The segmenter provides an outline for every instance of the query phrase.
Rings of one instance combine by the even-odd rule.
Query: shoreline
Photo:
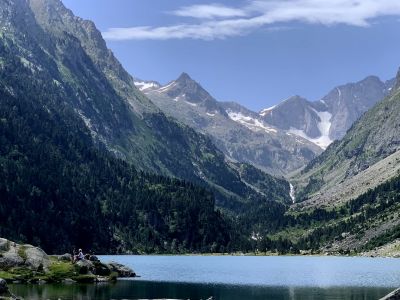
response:
[[[180,254],[182,253],[170,254],[161,253],[141,254],[102,254],[98,255],[99,257],[110,256],[163,256],[167,257],[172,256],[202,256],[206,257],[210,256],[217,256],[215,257],[222,256],[244,256],[251,257],[249,256],[258,257],[341,257],[346,258],[344,257],[365,258],[385,258],[400,259],[400,254],[395,256],[366,255],[361,253],[362,254],[343,254],[335,253],[329,254],[325,253],[309,254],[285,254],[269,253],[265,254],[253,253],[248,253],[186,253]]]

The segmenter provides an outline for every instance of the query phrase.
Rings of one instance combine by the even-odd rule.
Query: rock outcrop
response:
[[[47,270],[51,262],[49,257],[42,249],[35,247],[31,245],[21,245],[11,241],[4,239],[0,238],[0,269],[7,269],[17,267],[26,267],[32,270],[36,270],[41,269]]]
[[[118,275],[118,277],[136,277],[136,275],[134,271],[132,269],[125,266],[121,264],[114,262],[110,262],[108,265],[110,268],[112,272],[116,272]]]
[[[60,282],[69,283],[80,282],[85,283],[110,281],[115,280],[119,277],[136,277],[135,273],[131,268],[115,262],[108,264],[102,263],[97,257],[88,256],[88,259],[82,259],[73,264],[72,255],[68,254],[49,256],[41,249],[30,245],[21,245],[5,239],[0,239],[0,270],[5,275],[4,279],[9,282],[27,282],[31,283],[42,282]],[[0,296],[3,289],[5,292],[4,282],[0,280]]]

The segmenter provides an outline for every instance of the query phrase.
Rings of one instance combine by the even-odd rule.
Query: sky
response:
[[[400,66],[400,0],[210,0],[84,0],[62,0],[77,16],[94,21],[108,45],[131,75],[146,80],[155,80],[163,84],[175,79],[183,72],[187,72],[219,101],[235,101],[255,111],[274,105],[293,95],[299,95],[313,101],[320,99],[336,86],[350,82],[355,82],[373,74],[384,80],[392,79]]]

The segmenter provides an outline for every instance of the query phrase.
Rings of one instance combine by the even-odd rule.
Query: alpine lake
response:
[[[102,261],[115,261],[133,268],[140,277],[123,280],[119,280],[115,283],[84,284],[47,284],[37,285],[15,284],[10,285],[11,292],[25,299],[75,300],[144,299],[173,299],[256,300],[275,299],[284,300],[319,299],[323,300],[350,299],[374,300],[379,299],[400,286],[400,259],[384,258],[292,256],[136,256],[99,256]]]

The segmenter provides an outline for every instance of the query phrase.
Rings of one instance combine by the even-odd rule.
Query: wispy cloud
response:
[[[155,40],[182,39],[187,38],[209,40],[220,39],[247,34],[260,28],[291,22],[303,22],[311,24],[318,24],[328,26],[339,24],[343,24],[351,26],[370,26],[375,18],[386,16],[400,16],[400,0],[249,0],[245,6],[238,8],[225,6],[221,4],[197,5],[183,7],[171,12],[178,17],[189,17],[199,21],[195,23],[183,23],[176,25],[158,27],[146,26],[126,28],[111,28],[103,33],[104,38],[111,40],[136,40],[151,39]]]
[[[244,17],[248,14],[245,10],[236,8],[229,7],[219,4],[211,4],[207,5],[197,5],[187,6],[177,9],[171,13],[177,16],[188,17],[203,19],[223,18],[240,17]]]

